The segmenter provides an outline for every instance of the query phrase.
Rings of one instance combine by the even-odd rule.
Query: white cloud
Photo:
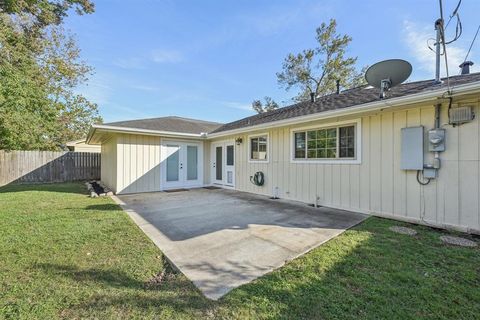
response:
[[[427,40],[432,48],[435,40],[428,40],[436,35],[431,25],[415,23],[408,20],[404,20],[403,26],[404,40],[416,62],[416,66],[423,71],[430,74],[432,78],[435,73],[435,53],[430,50],[427,45]],[[464,48],[460,47],[455,43],[447,45],[447,53],[449,72],[450,75],[458,75],[460,70],[459,66],[463,61],[467,52]],[[441,75],[442,77],[446,76],[446,73],[444,56],[442,54],[441,59]],[[475,72],[476,66],[470,71]]]
[[[137,90],[151,92],[155,92],[160,91],[160,89],[159,87],[144,85],[131,85],[130,87]]]
[[[173,50],[157,49],[152,51],[151,56],[153,61],[157,63],[175,63],[183,61],[183,56],[180,52]]]
[[[112,64],[123,69],[143,69],[145,66],[145,60],[140,58],[134,58],[121,58],[115,59]]]
[[[224,105],[229,108],[231,108],[243,110],[248,111],[252,111],[252,109],[251,104],[247,104],[238,102],[230,102],[226,101],[228,102],[220,102]]]

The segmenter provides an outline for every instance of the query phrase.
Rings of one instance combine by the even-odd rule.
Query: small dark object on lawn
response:
[[[413,236],[415,236],[417,233],[417,231],[411,228],[404,227],[398,226],[393,226],[389,228],[389,230],[397,233],[402,234]]]
[[[103,193],[105,193],[105,192],[104,188],[99,185],[96,181],[94,181],[90,182],[90,183],[92,187],[96,194],[97,193],[99,195]]]
[[[202,188],[205,188],[203,189],[213,190],[222,189],[220,187],[212,186],[207,186]]]
[[[469,247],[476,247],[477,245],[478,244],[474,241],[467,239],[459,237],[453,236],[441,236],[440,238],[444,243],[458,246]]]

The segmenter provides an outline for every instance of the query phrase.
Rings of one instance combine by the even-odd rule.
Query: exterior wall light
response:
[[[235,140],[237,146],[238,144],[238,146],[242,144],[243,140],[240,136],[239,138],[236,138]]]

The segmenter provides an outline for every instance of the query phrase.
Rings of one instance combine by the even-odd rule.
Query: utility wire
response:
[[[480,25],[479,25],[472,41],[469,48],[464,60],[465,63],[467,59],[471,50],[476,39],[480,29]]]
[[[462,0],[459,0],[459,1],[455,9],[450,16],[448,21],[445,27],[445,29],[447,29],[453,17],[457,15],[457,12],[461,4]]]
[[[445,31],[443,21],[444,21],[443,16],[443,9],[442,0],[439,0],[440,11],[440,15],[441,23],[440,30],[441,42],[443,47],[445,63],[446,70],[447,82],[448,92],[450,93],[451,91],[449,79],[449,75],[448,60],[446,48],[445,35]]]

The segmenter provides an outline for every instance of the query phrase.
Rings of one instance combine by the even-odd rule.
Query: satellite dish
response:
[[[365,78],[368,83],[372,86],[381,89],[380,98],[385,98],[385,92],[389,90],[390,88],[400,84],[406,80],[411,74],[412,70],[412,65],[408,62],[404,60],[400,59],[389,59],[376,63],[368,68],[365,74]]]

